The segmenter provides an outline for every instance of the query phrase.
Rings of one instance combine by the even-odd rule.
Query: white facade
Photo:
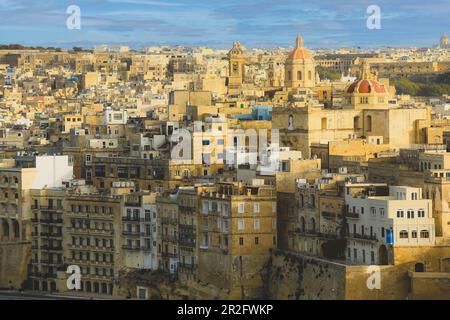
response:
[[[122,225],[124,244],[123,248],[125,264],[129,268],[156,270],[158,267],[157,256],[157,245],[156,241],[157,233],[157,217],[156,204],[152,203],[153,204],[128,205],[126,202],[122,208]]]
[[[347,226],[349,237],[346,254],[348,262],[359,264],[383,264],[387,263],[382,251],[386,250],[391,244],[394,248],[401,246],[432,246],[435,242],[435,227],[432,215],[432,200],[422,199],[422,189],[400,186],[389,186],[389,195],[383,196],[361,194],[355,195],[349,190],[353,187],[360,188],[363,184],[346,184],[345,202],[347,207]],[[392,241],[387,240],[392,232]]]

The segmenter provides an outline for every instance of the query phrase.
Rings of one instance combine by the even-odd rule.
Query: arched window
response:
[[[427,230],[421,230],[420,233],[420,238],[429,238],[429,231]]]
[[[292,80],[291,71],[288,71],[287,74],[287,78],[290,82]]]
[[[2,236],[5,238],[9,238],[9,224],[7,220],[5,219],[3,219],[2,224]]]
[[[310,71],[308,71],[308,80],[312,80],[312,72]]]
[[[414,219],[414,210],[410,209],[407,211],[407,218],[410,219]]]
[[[417,237],[417,231],[415,230],[414,229],[411,233],[411,238],[412,238],[416,239]]]
[[[311,208],[315,208],[315,195],[310,195],[310,206]]]
[[[408,232],[405,230],[401,230],[399,234],[399,237],[402,239],[407,239],[408,237]]]
[[[327,118],[322,118],[321,121],[321,129],[323,130],[327,129]]]
[[[425,213],[424,209],[419,209],[418,212],[418,217],[420,218],[424,218],[425,217]]]
[[[422,263],[416,263],[415,266],[415,272],[424,272],[425,270],[425,265]]]
[[[403,210],[399,209],[398,211],[397,209],[397,218],[403,218],[404,217],[404,213]]]
[[[297,80],[302,80],[302,73],[303,72],[299,71],[297,73]]]
[[[359,130],[360,128],[360,118],[361,117],[358,116],[354,117],[354,128],[355,130]]]
[[[13,227],[14,237],[15,239],[19,239],[20,237],[20,229],[19,222],[17,220],[13,220]]]
[[[372,132],[372,116],[368,115],[367,117],[366,115],[366,131],[370,132],[371,130]]]
[[[316,223],[314,218],[311,218],[311,230],[314,234],[316,231]]]
[[[305,218],[303,217],[300,218],[301,227],[301,231],[304,232],[306,231],[306,225]]]

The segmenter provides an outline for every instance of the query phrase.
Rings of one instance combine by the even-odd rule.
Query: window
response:
[[[412,192],[414,193],[411,193],[411,200],[418,200],[418,194],[416,192]]]
[[[385,213],[384,208],[380,208],[380,216],[383,217],[384,217]]]
[[[259,237],[255,237],[255,245],[259,245]]]
[[[420,238],[429,238],[429,231],[427,230],[421,230],[420,233]]]
[[[259,203],[255,203],[257,204],[254,204],[254,213],[259,213],[260,211],[260,207]]]
[[[260,228],[260,221],[259,219],[255,219],[254,222],[254,228],[255,230],[259,230]]]
[[[366,131],[370,131],[368,132],[372,131],[372,118],[369,114],[366,118]],[[367,97],[366,98],[367,100]]]
[[[407,211],[407,218],[410,219],[414,219],[414,210],[410,209]]]
[[[418,217],[420,218],[424,218],[425,217],[425,213],[424,209],[419,209],[418,212]]]
[[[402,230],[401,232],[400,230],[399,237],[402,239],[407,239],[408,237],[408,232],[406,230]]]
[[[244,213],[245,209],[245,204],[243,203],[239,203],[238,206],[238,213]]]
[[[241,220],[238,220],[238,230],[242,230],[245,229],[245,223],[243,219],[239,219]]]
[[[327,118],[322,118],[321,121],[321,128],[322,130],[326,130],[327,128]]]
[[[383,239],[385,236],[385,228],[383,227],[381,229],[381,233]]]
[[[299,71],[297,73],[297,80],[302,80],[302,73],[303,72]]]
[[[415,230],[414,229],[411,233],[411,238],[412,238],[416,239],[417,237],[417,231]]]
[[[240,246],[243,246],[244,244],[244,239],[245,238],[241,237],[240,236],[239,241]]]
[[[401,210],[397,210],[397,218],[403,218],[404,217],[404,213],[403,210],[399,209]]]

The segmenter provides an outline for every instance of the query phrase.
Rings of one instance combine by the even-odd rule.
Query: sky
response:
[[[390,46],[406,46],[429,47],[438,43],[441,35],[450,32],[450,0],[243,0],[47,0],[43,1],[29,0],[0,0],[0,44],[16,43],[32,46],[55,46],[67,48],[77,45],[89,47],[99,44],[128,45],[134,48],[157,45],[207,46],[217,48],[229,48],[233,42],[238,40],[247,48],[287,47],[295,44],[296,35],[300,32],[303,36],[305,46],[313,49],[351,47],[372,48]],[[77,5],[81,11],[81,30],[71,30],[65,25],[69,15],[66,11],[70,5]],[[372,4],[381,8],[381,29],[368,29],[366,23],[368,16],[367,9]]]

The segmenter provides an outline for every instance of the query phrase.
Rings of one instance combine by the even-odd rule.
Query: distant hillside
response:
[[[408,79],[409,78],[404,77],[391,79],[391,84],[396,87],[397,93],[402,94],[406,94],[414,96],[425,96],[429,97],[436,96],[441,96],[445,94],[450,94],[450,73],[446,73],[441,75],[435,80],[427,83]]]

